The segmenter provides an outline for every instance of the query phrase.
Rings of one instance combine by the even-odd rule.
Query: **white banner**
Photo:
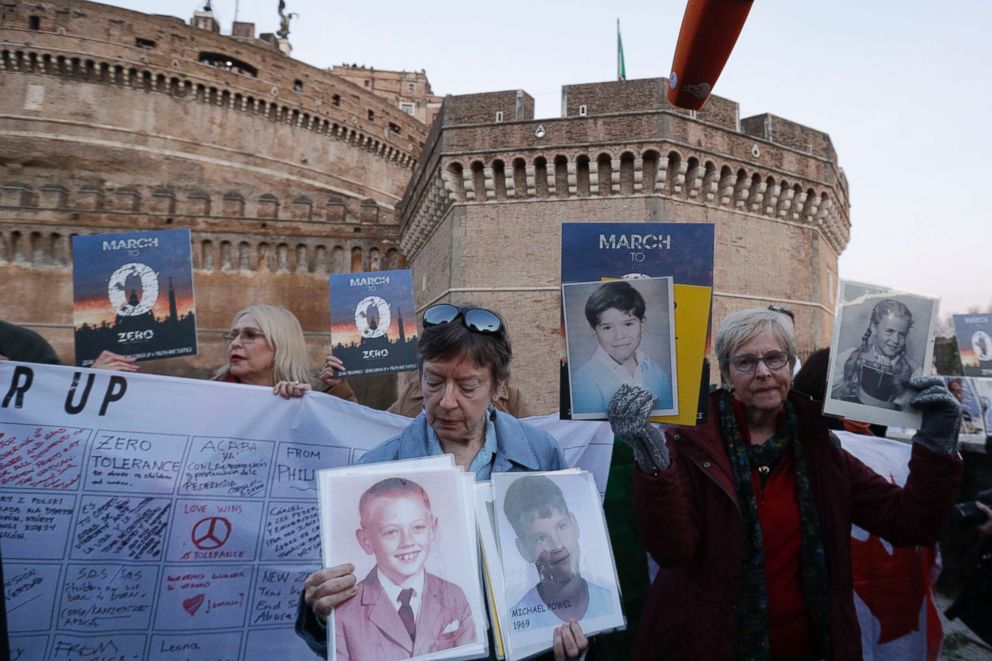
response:
[[[365,451],[400,432],[411,420],[315,393],[294,401],[277,398],[266,388],[156,376],[0,361],[0,551],[3,555],[6,603],[13,659],[260,660],[308,658],[312,654],[292,630],[303,578],[321,564],[314,475],[317,469],[353,464]],[[562,421],[550,416],[529,420],[559,438],[568,463],[591,471],[603,493],[614,439],[606,423]]]

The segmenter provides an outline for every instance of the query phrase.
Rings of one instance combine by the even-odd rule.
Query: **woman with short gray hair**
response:
[[[635,505],[644,544],[661,567],[646,603],[634,655],[638,659],[793,659],[800,658],[861,659],[860,638],[853,600],[850,536],[853,523],[899,546],[933,544],[952,508],[963,468],[956,450],[959,406],[938,378],[923,378],[910,382],[917,391],[911,403],[922,411],[923,422],[913,441],[912,471],[903,489],[872,471],[832,440],[819,403],[790,390],[797,345],[792,327],[778,312],[755,308],[727,315],[716,334],[715,347],[725,387],[711,394],[706,422],[694,428],[669,428],[665,436],[647,421],[654,397],[642,389],[623,386],[610,402],[609,417],[616,434],[633,447],[638,469],[635,474]]]
[[[720,370],[725,382],[729,382],[729,362],[733,349],[763,330],[770,332],[789,356],[790,371],[797,358],[798,346],[793,325],[780,313],[761,308],[752,308],[729,314],[723,321],[714,342],[714,346]]]

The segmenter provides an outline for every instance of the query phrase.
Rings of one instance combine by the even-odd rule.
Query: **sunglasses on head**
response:
[[[786,315],[794,322],[795,320],[794,313],[790,310],[784,307],[777,305],[769,305],[767,309],[771,311]]]
[[[501,317],[496,313],[488,309],[476,307],[461,307],[450,304],[438,304],[425,309],[423,316],[423,323],[424,329],[453,322],[460,319],[464,326],[473,332],[484,334],[500,334],[503,330],[503,323]]]

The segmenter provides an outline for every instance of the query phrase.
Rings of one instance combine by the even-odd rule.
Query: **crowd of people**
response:
[[[913,439],[909,477],[903,488],[880,476],[839,446],[830,429],[838,423],[820,414],[827,374],[808,376],[823,362],[814,357],[793,381],[799,352],[791,319],[772,309],[749,309],[726,316],[713,337],[722,384],[709,395],[707,421],[695,427],[662,428],[648,421],[657,397],[637,382],[622,383],[608,401],[608,418],[615,434],[634,455],[633,503],[642,544],[660,568],[651,585],[643,613],[629,623],[637,630],[632,656],[639,659],[861,659],[861,645],[852,587],[851,527],[856,524],[895,545],[933,545],[952,512],[964,468],[956,450],[961,406],[937,377],[916,377],[908,380],[908,403],[922,414],[922,424]],[[447,454],[479,480],[488,480],[494,472],[556,470],[567,466],[555,438],[518,418],[530,413],[519,391],[510,385],[511,339],[502,315],[485,308],[437,304],[423,312],[418,371],[392,408],[413,418],[403,432],[366,453],[358,462],[364,464]],[[235,314],[228,334],[228,362],[215,373],[215,380],[265,386],[281,397],[300,397],[312,389],[308,353],[300,324],[292,313],[279,306],[253,305]],[[317,655],[327,654],[328,614],[347,607],[359,591],[354,565],[342,564],[317,570],[303,584],[295,630]],[[579,624],[584,614],[572,608],[554,630],[550,659],[610,658],[609,634],[587,638]],[[350,399],[355,396],[336,375],[343,365],[328,354],[317,372],[319,389]],[[95,367],[132,371],[138,366],[124,356],[103,354]],[[24,353],[3,342],[0,353],[18,361],[52,358],[55,352]],[[867,360],[848,358],[853,370]],[[619,311],[638,319],[636,307]],[[568,580],[584,580],[574,572]]]

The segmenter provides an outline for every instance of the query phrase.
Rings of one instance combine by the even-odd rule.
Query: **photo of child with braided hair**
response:
[[[920,374],[919,369],[907,356],[907,338],[913,323],[911,311],[903,304],[893,299],[884,299],[873,307],[870,320],[858,347],[848,350],[843,357],[842,379],[833,386],[833,396],[839,399],[897,410],[909,397],[905,385],[909,379]]]
[[[932,298],[899,292],[871,285],[842,281],[838,308],[834,325],[828,392],[824,412],[866,422],[896,426],[915,427],[918,415],[908,410],[908,403],[914,393],[907,383],[913,378],[930,373],[938,301]]]

